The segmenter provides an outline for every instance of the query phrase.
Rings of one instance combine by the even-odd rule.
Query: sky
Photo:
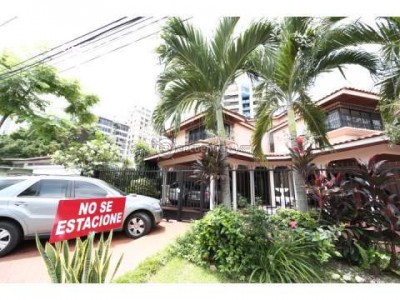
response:
[[[16,20],[0,27],[0,49],[8,48],[26,57],[36,54],[45,46],[55,46],[123,16],[141,15],[159,17],[170,15],[178,15],[183,17],[194,16],[193,21],[206,30],[210,30],[215,24],[216,19],[221,16],[232,15],[246,16],[247,18],[267,16],[306,15],[340,15],[365,16],[400,15],[399,5],[394,1],[361,1],[337,0],[333,1],[313,0],[282,0],[276,1],[257,0],[226,1],[210,0],[192,1],[188,0],[140,1],[89,1],[77,0],[61,1],[37,0],[33,1],[3,0],[0,11],[0,24],[17,15]],[[154,50],[158,42],[156,38],[148,39],[93,62],[61,74],[79,79],[87,93],[96,93],[102,101],[94,110],[100,114],[111,115],[127,109],[133,104],[140,104],[152,108],[158,100],[155,90],[155,81],[160,70]],[[191,298],[202,299],[214,297],[222,292],[234,299],[245,297],[258,296],[262,293],[275,298],[288,298],[296,292],[296,298],[309,297],[312,287],[312,293],[321,294],[330,299],[337,298],[339,292],[348,297],[349,287],[354,292],[361,292],[363,299],[375,298],[382,295],[382,291],[374,286],[363,285],[360,291],[354,286],[338,289],[336,285],[301,286],[287,285],[283,290],[281,286],[265,285],[253,286],[250,290],[247,285],[230,286],[214,285],[202,289],[200,293],[192,293]],[[343,81],[335,75],[324,76],[317,81],[313,93],[317,99],[342,86],[350,86],[367,89],[372,89],[372,84],[369,80],[369,74],[354,68],[348,75],[348,81]],[[81,297],[93,297],[94,293],[98,299],[108,299],[128,292],[135,297],[148,297],[149,286],[127,285],[123,286],[109,285],[99,293],[100,286],[82,286],[76,296]],[[16,294],[27,297],[35,293],[46,299],[54,298],[54,293],[60,299],[70,299],[71,295],[70,287],[46,286],[46,293],[42,293],[43,287],[31,285],[20,289],[2,286],[2,294],[17,298]],[[158,285],[157,290],[158,294],[168,299],[168,295],[173,295],[175,299],[187,299],[187,291],[183,293],[176,293],[176,285]],[[193,286],[181,286],[180,289],[191,288]],[[389,288],[384,286],[386,293]]]
[[[360,15],[372,18],[381,12],[374,7],[369,12],[365,1],[364,4],[365,11],[361,11],[359,6],[353,6],[347,1],[334,1],[338,5],[325,11],[320,1],[308,0],[313,6],[300,5],[296,2],[289,6],[255,6],[252,1],[233,1],[218,3],[207,0],[198,2],[174,0],[166,1],[127,2],[123,1],[78,1],[72,0],[67,2],[42,0],[30,1],[20,1],[16,0],[6,5],[0,12],[0,24],[11,18],[17,18],[0,28],[0,50],[8,49],[23,58],[28,58],[48,48],[56,46],[124,16],[130,17],[140,15],[154,17],[146,23],[155,22],[119,43],[110,44],[111,48],[158,31],[165,21],[154,22],[165,16],[176,15],[193,18],[189,20],[208,33],[214,28],[219,17],[226,15],[243,15],[243,27],[250,19],[266,16],[273,17],[287,15]],[[160,43],[159,35],[154,35],[92,62],[82,64],[86,59],[102,53],[101,51],[90,54],[75,53],[65,62],[58,66],[62,76],[79,79],[85,92],[99,95],[101,102],[92,109],[96,114],[108,117],[118,116],[137,104],[153,109],[159,99],[155,89],[156,80],[161,69],[155,49]],[[347,81],[338,74],[325,75],[318,79],[310,94],[316,100],[344,86],[349,86],[373,91],[374,85],[367,72],[359,68],[348,68]],[[392,6],[389,12],[382,11],[383,14],[394,13]],[[346,9],[339,10],[342,4],[346,3]]]

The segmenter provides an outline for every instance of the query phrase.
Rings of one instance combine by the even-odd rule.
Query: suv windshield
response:
[[[10,186],[20,182],[24,180],[22,179],[0,179],[0,190],[2,190]]]

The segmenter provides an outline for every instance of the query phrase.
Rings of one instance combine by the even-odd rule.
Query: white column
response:
[[[254,169],[250,170],[249,169],[250,179],[250,195],[251,205],[254,206],[255,204],[255,186],[254,173]]]
[[[296,201],[293,203],[294,200],[297,200],[296,193],[294,187],[294,182],[293,171],[290,171],[289,175],[288,173],[289,189],[289,198],[292,204],[295,204],[295,208],[297,208],[297,201]]]
[[[274,172],[273,170],[269,170],[269,177],[270,195],[270,202],[272,207],[274,207],[276,206],[275,191],[274,174]]]
[[[236,168],[233,168],[232,171],[232,194],[233,206],[233,210],[236,211],[237,209],[237,183],[236,172]]]
[[[210,179],[210,210],[213,210],[214,209],[215,193],[215,180],[212,175]]]

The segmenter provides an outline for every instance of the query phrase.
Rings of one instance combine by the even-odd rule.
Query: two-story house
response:
[[[319,167],[324,168],[331,166],[347,166],[355,164],[357,159],[367,162],[372,157],[388,160],[388,164],[400,167],[400,145],[391,145],[382,131],[383,127],[379,112],[377,110],[378,96],[373,93],[352,88],[342,88],[316,102],[327,114],[326,124],[328,131],[327,135],[332,147],[325,149],[315,149],[313,153],[317,155],[314,161]],[[261,162],[253,156],[251,150],[251,140],[254,130],[254,120],[250,120],[239,114],[228,110],[224,110],[224,117],[226,129],[228,136],[228,162],[233,171],[231,176],[233,201],[235,206],[238,179],[235,170],[248,170],[246,177],[249,186],[247,193],[249,200],[254,204],[258,195],[262,194],[267,205],[276,205],[277,193],[284,189],[288,190],[290,199],[295,198],[293,186],[294,182],[290,175],[285,179],[276,170],[283,170],[291,165],[291,160],[288,152],[289,136],[286,111],[273,118],[273,127],[265,134],[262,145],[266,160]],[[174,138],[172,129],[168,130],[167,134],[173,141],[169,149],[147,158],[147,160],[157,162],[160,167],[166,170],[187,169],[201,156],[204,150],[213,140],[209,133],[205,130],[203,122],[205,114],[199,114],[182,122],[179,130]],[[303,121],[300,117],[296,118],[298,135],[306,135],[307,129]],[[268,168],[267,176],[257,176],[257,170]],[[259,186],[265,186],[265,181],[268,186],[268,190],[261,194]],[[400,189],[397,185],[397,189],[400,194]]]

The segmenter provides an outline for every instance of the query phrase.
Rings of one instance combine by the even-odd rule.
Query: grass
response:
[[[116,283],[225,283],[229,282],[228,280],[216,272],[212,272],[206,268],[200,267],[181,258],[175,257],[168,248],[146,259],[138,265],[138,267],[132,271],[126,273],[113,281]]]
[[[114,280],[115,283],[145,283],[149,281],[151,277],[157,273],[164,266],[172,259],[170,252],[166,249],[144,260],[143,262],[139,264],[137,268],[132,271],[126,273],[120,277]]]
[[[164,266],[152,277],[150,278],[149,283],[226,283],[227,281],[221,276],[215,272],[211,272],[204,268],[195,265],[183,259],[176,257],[172,259]]]

